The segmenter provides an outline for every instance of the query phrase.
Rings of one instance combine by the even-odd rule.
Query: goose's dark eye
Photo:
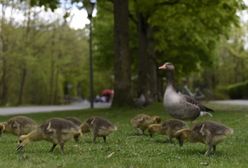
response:
[[[22,140],[19,140],[19,143],[22,143]]]

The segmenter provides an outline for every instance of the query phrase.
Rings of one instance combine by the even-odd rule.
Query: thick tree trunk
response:
[[[133,105],[133,101],[131,95],[131,60],[129,52],[128,37],[128,31],[129,27],[128,20],[128,0],[114,0],[114,26],[115,50],[114,48],[115,54],[115,60],[114,65],[115,70],[114,75],[115,77],[114,82],[114,86],[115,94],[113,102],[113,106],[124,106]]]
[[[148,34],[147,32],[148,45],[147,49],[148,57],[149,68],[148,73],[148,89],[149,87],[148,94],[148,100],[151,102],[157,101],[159,96],[158,95],[158,66],[156,62],[156,54],[154,45],[154,41],[152,36],[153,32],[153,30],[149,25],[148,28]]]
[[[147,99],[148,81],[148,70],[149,64],[148,59],[147,48],[148,46],[147,41],[148,43],[147,36],[147,28],[148,26],[146,22],[146,18],[140,13],[137,14],[138,22],[138,46],[139,44],[138,53],[138,88],[137,92],[139,97],[142,93]]]
[[[152,30],[148,22],[148,18],[143,15],[144,14],[138,13],[137,12],[138,24],[139,44],[139,50],[138,63],[139,61],[138,68],[138,95],[143,94],[145,97],[147,102],[145,103],[150,103],[158,99],[158,94],[157,73],[157,66],[155,60],[155,54],[152,37]]]
[[[4,23],[5,12],[6,8],[6,4],[2,3],[2,7],[1,14],[2,16],[0,24],[0,62],[2,66],[1,69],[2,73],[1,71],[0,88],[0,103],[1,105],[5,105],[7,103],[8,99],[8,79],[7,81],[8,74],[8,70],[7,61],[5,53],[7,50],[7,45],[5,40],[3,31]]]
[[[0,102],[1,105],[5,105],[7,102],[7,96],[8,92],[7,94],[8,89],[7,80],[7,65],[6,65],[7,63],[5,58],[4,57],[3,55],[2,62],[2,70],[1,68],[2,72],[1,81],[0,81],[1,83]]]

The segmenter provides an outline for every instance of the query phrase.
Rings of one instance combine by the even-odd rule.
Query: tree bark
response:
[[[133,102],[131,94],[131,60],[129,52],[129,46],[128,41],[129,43],[128,32],[129,27],[128,20],[128,0],[115,0],[113,1],[114,9],[114,36],[115,44],[114,53],[115,51],[114,74],[115,78],[114,79],[114,87],[115,93],[113,102],[113,106],[128,106],[133,105]]]
[[[21,68],[21,75],[20,86],[18,100],[18,105],[21,105],[23,102],[24,86],[25,88],[26,78],[27,72],[26,65],[23,66],[25,67]]]
[[[3,3],[2,6],[1,14],[2,14],[0,29],[0,62],[2,66],[1,69],[2,72],[0,82],[0,103],[1,105],[5,105],[6,104],[8,100],[7,101],[8,93],[8,70],[7,61],[5,53],[7,50],[7,45],[6,41],[4,37],[4,29],[3,31],[4,24],[5,12],[6,8],[6,4]]]
[[[152,29],[149,25],[148,21],[148,17],[144,16],[142,13],[138,12],[137,14],[138,26],[139,47],[138,66],[138,95],[139,97],[142,93],[145,97],[147,102],[145,103],[149,103],[153,102],[158,99],[158,93],[157,74],[157,66],[155,60],[155,56],[154,45],[152,37]]]
[[[20,84],[20,88],[18,98],[18,105],[21,105],[23,103],[24,91],[25,88],[28,69],[27,68],[26,60],[24,59],[22,64],[19,66],[21,66],[20,71],[21,74],[20,79],[21,77]],[[32,43],[30,38],[31,28],[31,6],[28,6],[28,8],[25,15],[27,17],[26,28],[26,32],[24,36],[23,37],[24,42],[26,46],[30,46],[31,42]],[[25,52],[28,54],[29,51]]]
[[[147,41],[147,29],[148,25],[147,24],[146,19],[142,14],[138,12],[137,15],[138,25],[138,47],[139,45],[138,52],[138,88],[137,92],[139,97],[142,93],[147,99],[147,95],[148,85],[147,81],[148,79],[148,65],[149,67],[148,60],[148,55],[146,51],[146,50],[148,46]],[[147,68],[144,68],[145,67]]]
[[[7,62],[5,58],[5,56],[3,56],[2,61],[2,74],[0,84],[1,82],[0,102],[1,105],[5,105],[7,102],[8,89],[7,80]],[[3,55],[3,50],[2,53]]]

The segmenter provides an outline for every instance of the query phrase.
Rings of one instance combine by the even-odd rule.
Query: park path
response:
[[[6,107],[0,108],[0,114],[1,116],[10,115],[21,114],[34,113],[49,112],[73,110],[81,110],[90,108],[90,103],[87,101],[84,101],[80,102],[74,103],[67,105],[56,105],[38,106],[29,106],[11,107]],[[108,108],[110,107],[110,103],[94,103],[94,107],[97,108]]]
[[[10,115],[21,114],[34,113],[49,112],[73,110],[78,110],[89,109],[90,107],[90,103],[87,101],[81,101],[83,102],[79,102],[67,105],[58,105],[40,106],[30,106],[12,107],[8,107],[0,108],[0,114],[1,116]],[[248,100],[219,100],[217,101],[210,101],[210,103],[226,105],[233,105],[248,106]],[[110,103],[94,103],[94,107],[97,108],[108,108],[110,107]]]
[[[244,106],[248,106],[248,100],[216,100],[214,101],[210,101],[210,103],[218,104],[225,105],[235,105]]]

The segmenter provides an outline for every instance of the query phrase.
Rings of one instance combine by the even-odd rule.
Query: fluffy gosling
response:
[[[144,134],[146,129],[147,129],[149,125],[153,124],[157,124],[161,122],[161,118],[158,116],[152,116],[145,114],[140,114],[136,115],[134,118],[133,117],[130,121],[131,124],[133,128],[134,128],[139,132],[137,133]]]
[[[32,141],[36,141],[45,140],[50,142],[54,144],[52,146],[49,152],[53,152],[55,147],[60,144],[61,153],[64,153],[64,145],[68,140],[72,139],[75,135],[80,133],[80,128],[70,121],[60,118],[53,118],[46,121],[37,128],[31,132],[29,134],[20,136],[19,141],[17,148],[17,152],[23,149],[26,145]]]
[[[30,132],[36,128],[37,128],[37,123],[32,119],[28,117],[24,116],[14,116],[7,120],[6,122],[0,123],[0,134],[5,133],[3,132],[14,134],[12,135],[20,136],[26,134]]]
[[[108,120],[104,118],[95,116],[96,117],[90,117],[90,118],[86,120],[86,122],[91,131],[93,135],[93,142],[96,143],[96,138],[98,137],[102,137],[105,143],[106,141],[106,137],[113,132],[117,130],[117,127]],[[82,126],[81,129],[82,131]]]
[[[205,151],[205,156],[207,156],[216,151],[216,146],[225,139],[229,136],[233,134],[233,129],[226,126],[220,123],[219,123],[212,121],[205,121],[194,125],[191,129],[186,128],[186,129],[179,130],[176,134],[179,136],[179,135],[184,139],[182,140],[187,140],[190,142],[194,143],[199,142],[208,145],[208,148],[206,152]]]
[[[80,126],[82,123],[79,118],[75,117],[67,117],[64,119],[71,121],[72,122],[79,127],[80,127]],[[75,142],[79,142],[80,133],[75,135],[74,134],[74,138]]]
[[[187,124],[183,121],[175,119],[171,119],[166,121],[165,121],[160,124],[153,124],[148,127],[148,131],[151,137],[155,133],[159,133],[163,135],[167,135],[169,138],[169,140],[172,144],[172,139],[175,138],[178,140],[180,146],[184,145],[183,144],[182,139],[181,137],[176,135],[176,133],[179,129],[180,130],[184,128],[187,128]]]

